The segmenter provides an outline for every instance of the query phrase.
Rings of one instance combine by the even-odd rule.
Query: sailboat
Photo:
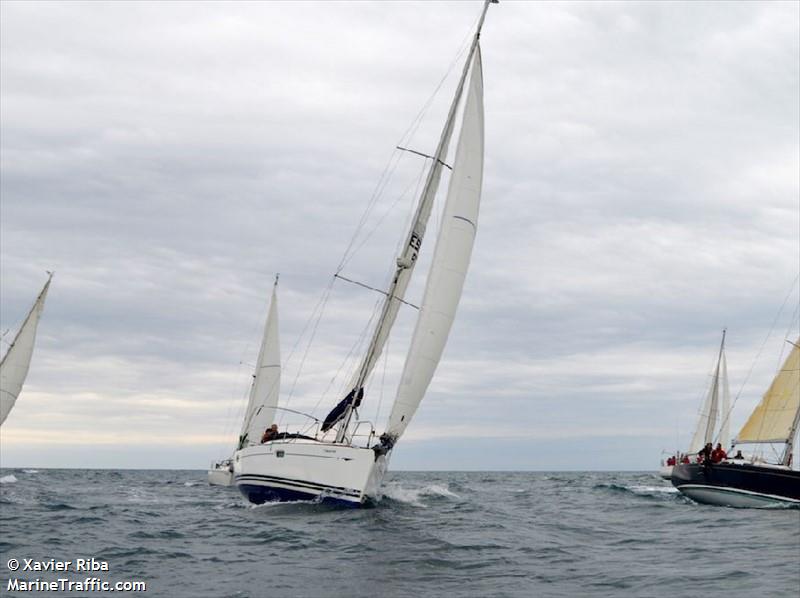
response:
[[[800,422],[800,338],[795,342],[787,341],[792,347],[780,370],[776,374],[769,388],[746,422],[734,441],[734,445],[761,444],[783,445],[782,457],[775,463],[768,463],[760,459],[742,459],[736,458],[716,463],[708,462],[676,465],[673,470],[671,479],[674,486],[685,495],[698,502],[733,507],[764,507],[779,504],[800,506],[800,472],[791,468],[792,450]]]
[[[730,428],[728,415],[730,410],[730,397],[725,350],[726,331],[723,330],[717,361],[712,376],[711,384],[700,412],[693,437],[686,453],[673,455],[671,459],[678,463],[684,457],[691,459],[695,458],[700,450],[708,443],[713,443],[715,439],[725,447],[730,447]],[[665,479],[670,480],[674,465],[668,461],[660,468],[659,475]],[[715,431],[720,412],[722,413],[718,437]]]
[[[411,421],[427,389],[442,355],[462,292],[476,233],[483,174],[484,134],[482,65],[479,45],[480,33],[491,0],[485,1],[435,152],[430,157],[430,164],[409,229],[405,234],[400,254],[393,263],[394,273],[387,288],[364,354],[354,373],[344,397],[321,422],[315,420],[315,435],[285,434],[264,443],[257,443],[253,437],[233,455],[235,484],[248,501],[257,504],[270,501],[317,500],[351,506],[360,506],[380,499],[382,482],[394,447]],[[456,123],[458,107],[462,104],[461,129],[435,247],[422,301],[393,406],[385,430],[378,436],[372,423],[358,420],[358,410],[365,398],[365,386],[387,342],[417,261]]]
[[[237,446],[237,450],[259,440],[263,432],[274,423],[279,394],[281,372],[277,298],[278,276],[276,276],[272,291],[271,299],[255,370],[253,376]],[[212,464],[208,472],[208,481],[210,485],[233,486],[233,458],[227,458]]]
[[[53,274],[49,274],[48,278],[6,353],[0,362],[0,426],[4,422],[13,408],[22,389],[29,370],[34,348],[37,329]]]

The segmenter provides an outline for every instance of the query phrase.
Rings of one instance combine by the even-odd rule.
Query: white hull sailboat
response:
[[[725,448],[730,447],[730,428],[729,424],[730,396],[725,349],[726,330],[723,330],[717,361],[713,372],[710,386],[704,402],[702,406],[691,442],[685,455],[692,461],[696,460],[697,455],[708,442],[713,444],[715,440]],[[670,480],[672,476],[673,466],[668,463],[663,463],[658,473],[663,479]],[[679,463],[683,453],[672,456]],[[717,430],[717,422],[721,422]]]
[[[24,321],[7,351],[0,362],[0,426],[4,422],[13,408],[22,389],[29,370],[34,348],[38,323],[42,313],[52,277],[51,273]]]
[[[369,341],[366,353],[354,373],[346,397],[340,401],[322,422],[317,421],[315,435],[285,434],[264,443],[255,443],[255,437],[235,452],[233,460],[235,483],[245,497],[254,504],[272,501],[317,500],[357,507],[381,498],[381,486],[393,448],[410,422],[427,389],[442,355],[460,298],[476,234],[483,173],[483,81],[479,42],[480,32],[491,0],[486,0],[436,150],[433,155],[414,215]],[[358,410],[364,398],[366,384],[385,346],[411,278],[423,240],[456,123],[457,110],[463,103],[461,128],[435,248],[423,298],[395,400],[387,425],[379,438],[372,423],[358,420]]]
[[[277,295],[278,277],[276,276],[261,344],[240,432],[237,449],[259,441],[264,431],[274,423],[280,387],[280,373],[281,375]],[[212,464],[207,474],[209,485],[232,486],[234,482],[233,458],[228,458]]]

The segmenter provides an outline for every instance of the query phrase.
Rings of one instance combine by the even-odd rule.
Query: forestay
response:
[[[483,173],[484,138],[483,86],[480,50],[478,46],[472,61],[470,82],[463,113],[463,122],[439,232],[420,310],[395,401],[385,433],[396,440],[408,425],[425,393],[443,353],[461,295],[476,234]]]
[[[248,443],[258,442],[264,430],[274,422],[279,395],[281,370],[278,320],[277,283],[276,279],[271,298],[268,314],[253,381],[250,390],[249,398],[240,437],[240,448]]]
[[[52,274],[48,279],[8,350],[0,363],[0,425],[4,422],[12,409],[21,391],[28,372],[34,347],[38,323],[44,308],[44,304],[52,277]]]

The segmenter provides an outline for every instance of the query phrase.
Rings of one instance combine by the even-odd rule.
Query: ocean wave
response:
[[[678,490],[672,486],[659,486],[635,484],[629,485],[613,483],[598,484],[593,487],[596,489],[625,494],[632,494],[636,496],[648,498],[657,498],[661,499],[665,497],[674,497],[679,495]]]
[[[410,488],[404,487],[396,483],[390,482],[383,486],[383,497],[394,501],[419,507],[427,507],[420,499],[427,498],[438,498],[459,499],[460,497],[445,486],[437,484],[433,484],[418,488]]]
[[[0,477],[0,484],[16,483],[19,480],[12,474],[6,476]]]
[[[29,474],[35,474],[39,473],[39,470],[33,469],[24,469],[23,468],[22,473]]]

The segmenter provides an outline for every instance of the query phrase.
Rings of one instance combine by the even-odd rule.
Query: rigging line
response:
[[[354,232],[341,258],[337,271],[341,270],[348,259],[351,250],[368,219],[369,215],[375,207],[378,199],[382,194],[402,158],[402,154],[394,149],[367,203],[367,206],[361,216]]]
[[[413,179],[402,193],[398,195],[392,204],[383,214],[376,223],[370,232],[365,236],[361,242],[341,264],[337,272],[341,272],[355,255],[361,250],[378,229],[385,219],[394,209],[401,200],[406,196],[408,192],[415,183]],[[423,166],[420,170],[416,183],[414,196],[418,196],[418,191],[426,169]],[[395,253],[398,253],[404,239],[400,238]]]
[[[296,388],[297,382],[302,371],[321,320],[335,280],[332,276],[331,279],[320,301],[319,308],[319,314],[313,326],[306,348],[292,384],[290,391],[284,403],[284,407],[288,406]],[[279,424],[283,422],[283,414],[282,412]]]
[[[328,393],[335,382],[339,375],[353,355],[363,344],[365,338],[378,312],[378,308],[382,300],[377,300],[371,316],[353,345],[341,363],[337,371],[329,382],[325,390],[320,396],[311,411],[315,413],[321,404],[327,397]],[[345,392],[344,388],[349,382],[346,378],[339,393],[343,397]]]
[[[744,388],[753,372],[755,365],[759,359],[762,352],[772,334],[775,327],[781,315],[786,304],[793,293],[795,284],[800,278],[799,274],[794,280],[775,317],[766,336],[763,341],[754,359],[751,364],[750,368],[735,397],[731,404],[729,412],[725,417],[730,417],[730,415],[733,411],[735,406],[739,399]]]
[[[335,274],[334,277],[356,285],[366,289],[374,291],[388,297],[388,295],[385,291],[345,277],[339,274]],[[419,310],[419,307],[396,296],[392,297],[402,303]]]
[[[424,116],[427,112],[444,84],[468,47],[473,35],[472,27],[462,41],[460,47],[438,83],[417,114],[403,133],[396,145],[400,145],[411,140],[421,124]],[[400,158],[398,157],[394,167],[390,169],[392,161],[399,152],[395,149],[392,153],[371,197],[368,202],[368,206],[361,218],[354,234],[344,253],[339,267],[336,271],[341,271],[348,259],[348,254],[375,203],[399,164]],[[477,18],[474,23],[479,22]]]

